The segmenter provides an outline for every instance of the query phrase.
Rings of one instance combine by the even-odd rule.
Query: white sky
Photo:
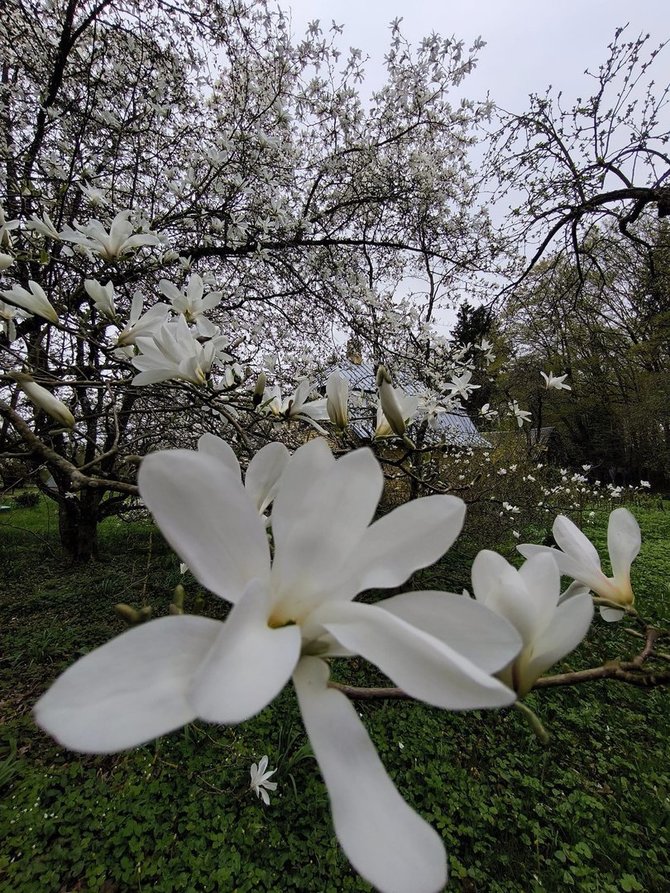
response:
[[[629,40],[649,31],[654,45],[670,37],[670,0],[469,0],[330,0],[278,0],[281,7],[292,10],[293,33],[300,36],[310,20],[319,19],[325,32],[333,20],[345,29],[340,42],[344,48],[355,46],[368,56],[369,89],[373,90],[384,81],[383,58],[388,48],[390,20],[402,17],[401,31],[413,44],[433,32],[462,39],[467,48],[479,34],[488,44],[481,52],[478,67],[465,81],[464,94],[479,100],[490,90],[492,99],[509,111],[524,112],[529,92],[542,93],[549,84],[563,90],[566,100],[585,95],[588,81],[583,75],[585,68],[597,69],[618,26],[630,23],[627,33]]]

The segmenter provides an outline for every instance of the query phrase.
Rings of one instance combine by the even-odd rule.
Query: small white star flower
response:
[[[253,763],[250,768],[250,774],[251,778],[250,785],[250,789],[255,792],[256,796],[261,798],[266,805],[270,805],[270,800],[267,791],[275,791],[277,788],[277,782],[268,781],[277,770],[275,769],[267,771],[268,761],[268,756],[264,755],[261,759],[258,764]]]

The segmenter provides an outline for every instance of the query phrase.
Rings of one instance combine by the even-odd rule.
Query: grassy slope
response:
[[[102,560],[84,569],[64,566],[56,546],[53,515],[44,506],[0,516],[0,558],[4,582],[0,597],[0,709],[4,721],[0,737],[0,893],[64,893],[68,891],[318,891],[322,893],[371,889],[351,871],[332,834],[327,798],[302,733],[293,695],[288,690],[256,719],[233,730],[197,724],[133,752],[111,758],[83,757],[64,752],[32,726],[30,707],[53,678],[79,656],[124,628],[111,609],[116,602],[151,603],[163,614],[179,575],[177,561],[147,524],[105,523]],[[642,692],[619,684],[594,683],[577,689],[545,691],[530,698],[554,736],[548,748],[540,747],[514,712],[456,715],[405,703],[367,704],[358,707],[386,765],[405,797],[443,834],[450,855],[452,891],[665,891],[670,890],[669,844],[670,773],[668,767],[669,691]],[[638,511],[643,530],[643,551],[633,574],[639,605],[655,621],[670,617],[670,512]],[[622,630],[597,621],[587,643],[564,664],[574,668],[630,652],[633,641]],[[415,580],[414,588],[467,586],[468,551],[464,548]],[[267,752],[280,786],[268,809],[248,791],[249,765]],[[356,662],[336,669],[357,685],[376,681],[373,670]],[[606,539],[603,519],[593,528],[600,547]]]

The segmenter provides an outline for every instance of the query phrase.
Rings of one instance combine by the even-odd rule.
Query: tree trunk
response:
[[[98,498],[96,494],[83,492],[79,498],[68,498],[61,502],[59,508],[59,530],[61,545],[66,552],[74,561],[85,562],[97,557]]]

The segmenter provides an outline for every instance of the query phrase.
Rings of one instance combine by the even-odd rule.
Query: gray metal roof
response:
[[[369,397],[369,406],[358,412],[355,407],[350,407],[351,427],[356,434],[363,439],[369,439],[373,436],[375,424],[374,417],[377,390],[375,368],[371,362],[354,363],[346,359],[335,366],[349,382],[350,392],[357,392]],[[464,447],[488,448],[492,445],[478,432],[474,423],[465,410],[451,410],[437,415],[436,429],[428,428],[426,435],[426,442]],[[405,376],[399,374],[393,381],[406,393],[412,395],[423,395],[427,393],[427,388]],[[409,426],[409,433],[416,432],[421,423],[415,423]],[[363,416],[369,416],[368,421]]]

